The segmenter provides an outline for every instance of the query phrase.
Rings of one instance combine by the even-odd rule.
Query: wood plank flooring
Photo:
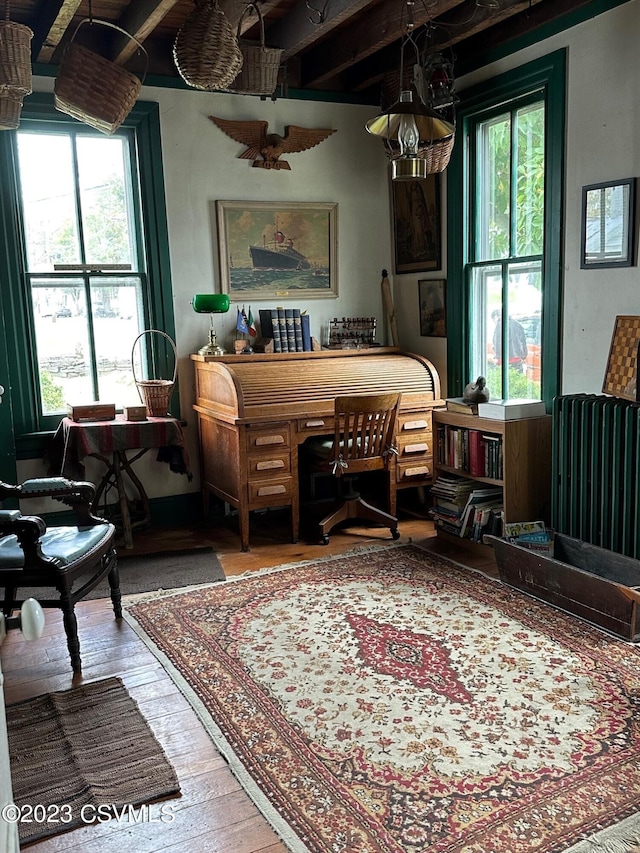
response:
[[[115,675],[120,676],[163,747],[180,780],[183,796],[168,801],[172,806],[173,822],[160,823],[158,806],[150,810],[154,822],[138,823],[110,821],[77,829],[28,846],[31,853],[160,853],[285,853],[286,849],[249,799],[206,734],[195,713],[156,660],[125,622],[115,622],[109,600],[82,601],[76,606],[83,664],[83,676],[72,678],[60,612],[47,610],[45,633],[40,640],[28,643],[18,631],[11,631],[1,649],[7,705],[48,691],[69,689],[72,685]],[[242,554],[233,522],[191,529],[137,532],[133,551],[120,551],[123,560],[130,554],[154,553],[205,544],[213,545],[228,576],[297,561],[330,556],[390,538],[388,530],[355,527],[332,533],[329,546],[289,542],[287,524],[268,513],[252,522],[251,551]],[[431,522],[415,517],[400,517],[401,542],[410,540],[493,575],[496,565],[491,557],[463,554],[453,546],[435,538]],[[114,738],[119,723],[114,719]]]

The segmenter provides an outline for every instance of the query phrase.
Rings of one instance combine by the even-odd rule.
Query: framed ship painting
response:
[[[338,297],[337,257],[337,203],[255,202],[217,200],[216,212],[222,293],[228,293],[232,300]]]
[[[392,182],[392,190],[395,248],[395,272],[399,274],[441,270],[441,223],[440,182],[438,174],[431,174],[424,179]]]

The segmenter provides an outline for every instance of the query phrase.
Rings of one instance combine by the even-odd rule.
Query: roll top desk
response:
[[[358,350],[329,350],[307,353],[234,355],[216,357],[191,354],[195,370],[195,409],[198,417],[201,481],[206,512],[210,492],[238,510],[242,551],[249,548],[249,512],[260,508],[291,507],[293,541],[298,541],[300,509],[298,477],[298,447],[310,436],[334,433],[334,401],[338,395],[400,391],[402,395],[396,437],[398,456],[392,457],[388,470],[389,511],[395,515],[397,489],[431,484],[433,468],[431,409],[443,405],[437,371],[428,359],[393,348],[374,348]]]

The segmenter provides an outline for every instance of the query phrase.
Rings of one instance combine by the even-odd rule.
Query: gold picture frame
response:
[[[338,204],[332,203],[226,201],[219,199],[216,203],[216,216],[222,293],[228,293],[231,300],[254,301],[293,298],[336,298],[338,294],[337,236]]]

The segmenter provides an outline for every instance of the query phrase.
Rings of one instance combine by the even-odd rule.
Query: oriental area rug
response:
[[[184,691],[242,784],[289,849],[298,853],[624,853],[640,845],[640,650],[487,577],[409,544],[260,572],[220,584],[138,603],[127,608],[127,617]]]

